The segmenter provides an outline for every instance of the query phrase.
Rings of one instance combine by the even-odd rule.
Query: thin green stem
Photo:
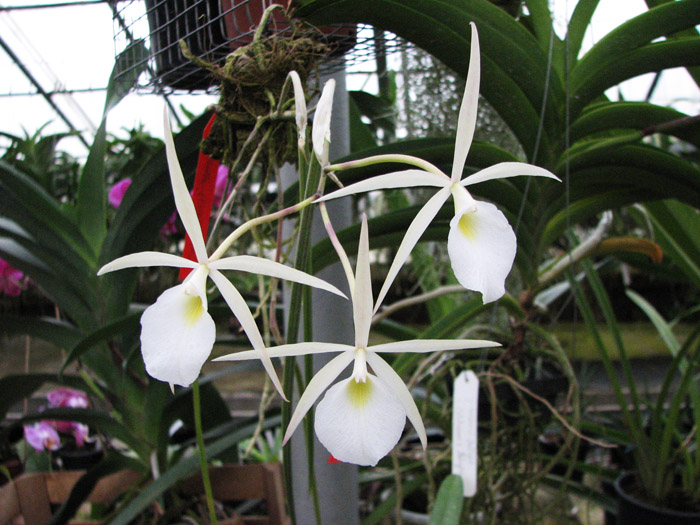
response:
[[[201,411],[201,405],[199,383],[197,378],[192,385],[195,429],[196,435],[197,447],[199,455],[201,472],[205,493],[210,523],[214,525],[218,524],[208,468],[202,428]]]
[[[382,163],[400,163],[412,165],[422,169],[427,172],[435,174],[445,178],[449,181],[450,177],[437,167],[431,163],[417,157],[401,154],[383,154],[346,162],[327,166],[325,170],[329,172],[364,167],[371,165]]]
[[[210,262],[215,261],[221,258],[235,241],[243,234],[258,226],[287,216],[302,210],[317,199],[316,194],[297,204],[279,211],[255,218],[248,221],[240,226],[229,235],[219,246],[209,259]]]

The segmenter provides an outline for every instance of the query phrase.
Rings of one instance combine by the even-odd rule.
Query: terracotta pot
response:
[[[619,477],[614,486],[618,501],[617,525],[700,525],[700,511],[694,512],[685,512],[662,508],[642,502],[630,495],[630,489],[635,481],[634,474],[628,473]]]

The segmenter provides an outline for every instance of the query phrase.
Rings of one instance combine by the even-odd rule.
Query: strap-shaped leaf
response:
[[[624,53],[617,53],[614,58],[609,58],[603,63],[588,64],[585,68],[576,67],[577,75],[574,79],[572,72],[572,93],[570,106],[572,115],[577,115],[585,105],[604,93],[606,89],[617,85],[625,80],[647,73],[660,71],[676,67],[687,67],[700,65],[700,36],[653,43]],[[700,24],[700,15],[696,20]],[[700,12],[700,4],[697,11]]]
[[[137,81],[140,73],[146,69],[148,53],[142,40],[137,40],[128,46],[126,50],[118,56],[108,83],[106,101],[101,123],[96,133],[80,177],[77,196],[77,212],[78,224],[91,246],[95,254],[99,253],[107,231],[105,169],[105,158],[107,150],[106,137],[106,122],[107,114],[130,90]]]
[[[567,34],[568,59],[569,69],[572,69],[577,62],[584,36],[589,26],[593,14],[598,6],[600,0],[579,0],[570,19]]]
[[[700,121],[689,122],[682,122],[681,119],[689,119],[688,115],[674,109],[644,102],[632,102],[621,101],[617,102],[606,102],[589,106],[572,124],[570,131],[570,138],[573,143],[587,136],[611,130],[622,129],[633,129],[643,131],[647,133],[655,132],[667,134],[681,139],[700,147]],[[677,123],[672,126],[662,126],[673,122]],[[653,128],[658,126],[658,131]]]
[[[29,176],[0,160],[0,207],[2,214],[20,224],[40,243],[50,242],[56,237],[60,238],[85,260],[90,262],[94,261],[92,250],[75,223],[70,219],[69,215],[62,210],[60,204]]]
[[[27,335],[41,339],[54,345],[59,348],[67,350],[73,347],[82,337],[80,331],[71,323],[51,317],[35,317],[6,314],[4,313],[0,318],[0,334],[7,335]]]
[[[441,483],[429,521],[429,525],[458,525],[461,521],[462,508],[464,502],[463,485],[462,478],[458,475],[450,474]]]
[[[90,304],[81,293],[55,273],[51,268],[15,241],[8,237],[0,238],[0,257],[4,258],[11,264],[31,277],[54,302],[59,305],[79,326],[84,327],[96,326],[97,320],[94,305]]]
[[[26,231],[13,221],[0,217],[0,235],[11,239],[21,246],[44,264],[54,275],[60,279],[86,302],[97,308],[99,303],[96,291],[97,287],[97,281],[93,269],[73,251],[69,245],[57,237],[45,242],[39,243]],[[60,308],[66,306],[59,303]],[[18,266],[21,271],[26,270]],[[34,277],[28,272],[30,278]]]

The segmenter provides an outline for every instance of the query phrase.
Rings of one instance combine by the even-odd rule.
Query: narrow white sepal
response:
[[[332,285],[323,280],[296,269],[284,265],[280,263],[259,257],[246,255],[240,255],[219,259],[208,264],[209,268],[220,270],[234,270],[247,272],[274,277],[303,284],[328,291],[347,299],[344,293]]]
[[[466,227],[460,226],[461,216],[456,216],[451,220],[448,238],[448,251],[453,271],[459,283],[466,288],[482,293],[483,302],[488,303],[499,299],[505,292],[505,280],[512,267],[517,248],[517,241],[512,228],[503,214],[491,203],[478,201],[478,209],[476,213],[464,214]]]
[[[464,187],[490,180],[514,177],[519,176],[538,176],[550,178],[562,182],[559,178],[547,170],[534,165],[518,162],[503,162],[484,169],[465,178],[459,183]]]
[[[449,187],[444,187],[428,200],[418,213],[408,228],[398,249],[395,257],[388,271],[383,285],[376,299],[374,310],[374,314],[378,310],[391,285],[398,274],[399,271],[409,256],[411,251],[450,195],[450,191]]]
[[[367,346],[371,324],[373,302],[372,297],[371,281],[369,257],[369,248],[367,218],[364,213],[362,219],[355,276],[355,288],[353,294],[353,313],[355,333],[355,344],[357,348],[363,348]]]
[[[312,142],[315,154],[320,164],[325,167],[328,163],[328,154],[331,137],[330,127],[334,92],[335,88],[335,79],[330,79],[325,84],[318,102],[314,116],[312,130]]]
[[[353,351],[348,351],[337,356],[330,361],[315,374],[312,378],[298,402],[284,436],[283,445],[287,442],[308,411],[323,392],[340,374],[354,358]]]
[[[354,194],[385,189],[415,187],[419,186],[442,187],[448,186],[450,182],[445,176],[444,178],[436,174],[417,169],[407,170],[380,175],[375,176],[350,185],[330,193],[320,198],[317,202],[326,201]]]
[[[265,347],[263,340],[256,323],[245,301],[239,292],[227,278],[217,270],[211,269],[210,276],[216,285],[227,304],[238,321],[251,342],[252,346],[259,352],[259,357],[273,384],[283,399],[287,400],[277,374]]]
[[[478,99],[480,79],[480,53],[478,35],[475,24],[471,21],[471,39],[470,58],[465,89],[459,113],[453,163],[451,177],[452,183],[460,180],[473,138],[477,115]]]
[[[298,141],[300,149],[304,147],[306,140],[306,131],[308,118],[306,104],[304,89],[300,77],[296,71],[290,71],[289,76],[292,82],[294,92],[295,116],[298,134]]]
[[[167,266],[174,267],[196,268],[198,263],[177,255],[150,251],[145,251],[126,255],[118,258],[103,266],[96,274],[99,275],[122,269],[136,267]]]
[[[173,138],[169,122],[167,107],[164,110],[164,138],[166,149],[166,156],[169,169],[171,185],[178,214],[192,243],[198,262],[203,263],[207,261],[207,254],[200,223],[199,222],[194,204],[187,188],[177,156]]]
[[[272,358],[281,357],[286,357],[315,354],[337,352],[350,351],[355,350],[353,346],[343,344],[331,343],[308,342],[306,343],[298,343],[288,344],[267,348],[268,356]],[[256,350],[252,350],[233,353],[218,357],[213,361],[240,361],[260,358],[260,353]]]
[[[187,387],[198,377],[202,366],[210,355],[216,336],[215,324],[198,297],[185,294],[185,284],[180,284],[165,291],[160,295],[156,302],[145,310],[141,318],[141,350],[148,375],[162,381]]]
[[[478,430],[478,404],[479,382],[478,378],[472,370],[462,372],[455,380],[453,391],[452,444],[452,473],[461,477],[463,482],[463,493],[465,497],[472,497],[476,493],[477,481],[478,450],[477,446]]]
[[[315,431],[320,442],[338,461],[366,466],[373,466],[391,451],[399,440],[405,427],[406,415],[403,406],[391,388],[382,379],[367,373],[366,382],[357,384],[354,378],[345,379],[332,386],[317,406],[315,413]]]
[[[407,417],[414,427],[418,435],[424,449],[427,448],[427,437],[425,429],[420,413],[410,392],[401,378],[393,369],[390,365],[374,352],[371,351],[367,353],[367,361],[370,365],[378,377],[382,379],[392,390],[404,408]]]
[[[478,348],[497,347],[502,345],[494,341],[484,340],[437,340],[417,339],[415,340],[399,341],[371,346],[368,350],[377,353],[402,353],[406,352],[413,353],[425,353],[439,351],[460,350]]]

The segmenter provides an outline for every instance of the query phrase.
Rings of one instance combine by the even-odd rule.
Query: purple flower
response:
[[[20,295],[21,291],[25,289],[24,274],[19,270],[10,265],[7,261],[0,259],[0,294],[4,293],[9,296],[15,297]]]
[[[24,433],[27,441],[36,451],[51,450],[55,450],[59,448],[60,444],[60,438],[58,432],[46,421],[42,421],[31,426],[27,425],[24,426]]]
[[[124,196],[132,181],[128,177],[116,183],[109,191],[108,195],[108,199],[110,203],[115,209],[119,207]]]
[[[224,200],[224,193],[228,180],[229,170],[228,166],[221,164],[223,165],[219,165],[217,172],[217,176],[215,184],[213,206],[218,208],[222,203],[223,198]]]
[[[47,394],[47,399],[51,407],[88,408],[88,399],[86,394],[81,391],[61,387],[52,391]]]

